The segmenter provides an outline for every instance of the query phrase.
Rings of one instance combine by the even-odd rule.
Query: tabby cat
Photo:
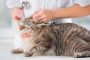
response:
[[[54,23],[49,25],[43,25],[43,24],[38,27],[36,27],[38,26],[34,24],[33,26],[33,23],[30,27],[27,23],[31,20],[30,19],[26,19],[24,22],[24,23],[27,22],[25,26],[25,24],[20,26],[23,28],[20,29],[22,33],[23,32],[29,32],[27,33],[31,35],[27,37],[28,38],[22,39],[22,48],[17,50],[15,50],[11,51],[15,54],[16,53],[24,53],[24,56],[29,57],[27,56],[32,56],[47,55],[62,56],[72,56],[78,58],[85,57],[89,57],[90,55],[90,31],[89,31],[86,29],[85,28],[73,23],[69,23],[55,24]]]

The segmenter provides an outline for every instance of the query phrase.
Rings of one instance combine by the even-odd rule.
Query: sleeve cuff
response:
[[[73,4],[78,4],[83,7],[88,6],[86,5],[90,5],[90,0],[72,0],[73,2]]]

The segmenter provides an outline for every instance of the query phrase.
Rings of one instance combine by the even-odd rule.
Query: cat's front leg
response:
[[[22,54],[26,57],[29,57],[33,55],[33,53],[31,52],[25,52]]]
[[[27,57],[32,56],[36,56],[45,55],[46,48],[44,47],[38,46],[33,47],[30,51],[27,52],[24,52],[24,56]]]
[[[12,54],[16,54],[23,53],[23,52],[22,48],[18,48],[16,49],[12,49],[11,52]]]
[[[80,52],[74,53],[73,57],[78,58],[86,57],[90,57],[90,51],[82,51],[84,52]]]
[[[34,46],[33,48],[32,48],[28,51],[26,51],[22,54],[26,57],[29,57],[33,55],[36,50]]]

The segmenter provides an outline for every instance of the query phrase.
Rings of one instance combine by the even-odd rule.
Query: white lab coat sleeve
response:
[[[22,0],[6,0],[6,4],[8,8],[20,7],[22,7]]]
[[[89,5],[90,5],[90,0],[72,0],[73,4],[78,4],[83,7]]]

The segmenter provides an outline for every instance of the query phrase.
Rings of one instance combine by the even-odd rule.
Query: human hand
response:
[[[20,19],[23,15],[23,9],[21,8],[13,8],[11,11],[11,16],[13,20],[20,20]]]
[[[32,14],[33,21],[31,22],[40,23],[46,23],[51,19],[55,18],[54,13],[55,13],[54,10],[50,9],[42,9],[38,11],[37,11]]]

